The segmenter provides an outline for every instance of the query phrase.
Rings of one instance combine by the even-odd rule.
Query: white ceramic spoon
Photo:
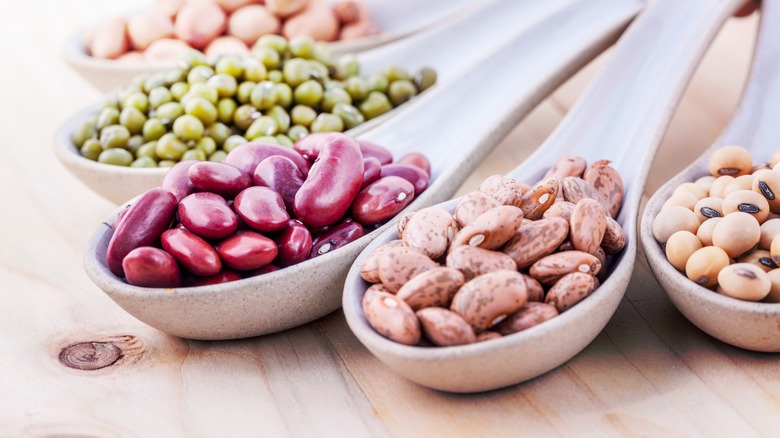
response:
[[[533,0],[490,0],[470,8],[469,13],[461,15],[442,26],[400,41],[358,55],[363,72],[374,72],[385,66],[396,64],[413,72],[424,66],[433,67],[438,73],[438,83],[429,90],[444,88],[466,68],[474,64],[517,32],[528,28],[543,17],[580,0],[548,0],[544,2]],[[160,185],[168,169],[160,168],[132,168],[102,164],[82,157],[70,140],[70,135],[85,118],[96,111],[96,106],[74,115],[57,133],[55,152],[62,163],[87,186],[102,196],[118,205],[147,190]],[[381,116],[364,123],[349,131],[349,135],[356,136],[383,123],[415,105],[417,100],[430,93],[426,92],[417,98]]]
[[[368,137],[399,152],[415,149],[426,154],[432,161],[432,185],[408,207],[416,209],[450,197],[486,153],[546,94],[582,65],[610,44],[643,4],[636,0],[587,0],[543,19],[524,29],[449,85],[438,87],[397,118],[387,123],[381,132]],[[167,333],[189,338],[204,339],[238,338],[274,332],[297,326],[330,313],[340,306],[344,279],[355,258],[366,245],[383,230],[394,226],[392,222],[336,251],[276,272],[222,285],[167,290],[139,288],[128,285],[109,272],[105,264],[105,253],[116,213],[93,234],[85,260],[85,268],[90,278],[123,308],[139,319]]]
[[[609,159],[623,177],[625,192],[623,207],[618,217],[628,239],[624,251],[610,262],[608,278],[592,295],[557,317],[522,332],[481,343],[445,348],[412,347],[393,342],[375,332],[369,325],[362,310],[361,300],[369,284],[360,277],[359,270],[369,252],[381,244],[398,238],[396,231],[391,229],[378,236],[357,259],[346,280],[343,299],[343,310],[350,328],[362,343],[384,363],[410,380],[432,388],[456,392],[475,392],[503,387],[536,377],[564,363],[586,347],[601,331],[613,314],[625,292],[634,266],[636,246],[635,231],[639,202],[651,162],[682,93],[698,62],[723,21],[729,16],[739,0],[719,0],[702,4],[701,0],[657,0],[640,15],[621,38],[608,65],[585,95],[568,114],[548,140],[525,162],[507,175],[512,178],[530,184],[537,182],[551,165],[566,154],[579,154],[588,160]],[[445,210],[454,211],[458,199],[439,204]]]
[[[476,4],[477,0],[364,0],[368,5],[372,18],[383,30],[381,34],[353,40],[338,41],[331,44],[333,52],[341,54],[363,51],[439,26],[463,14],[469,6]],[[165,71],[174,67],[176,63],[172,61],[139,62],[135,61],[119,62],[112,60],[94,58],[87,54],[85,44],[92,29],[73,34],[65,43],[64,56],[67,63],[100,91],[106,92],[127,84],[137,75]]]
[[[650,267],[659,282],[675,306],[693,323],[711,336],[738,347],[757,351],[780,352],[780,303],[758,303],[742,301],[724,296],[698,285],[679,272],[667,261],[664,250],[653,237],[652,228],[653,220],[676,187],[685,182],[691,182],[708,174],[707,165],[710,157],[715,150],[725,145],[740,145],[750,150],[756,162],[766,161],[780,146],[780,124],[777,119],[780,112],[780,3],[776,0],[763,0],[761,4],[761,23],[749,80],[740,104],[730,123],[718,140],[693,163],[661,187],[650,199],[643,213],[641,231],[642,244]]]

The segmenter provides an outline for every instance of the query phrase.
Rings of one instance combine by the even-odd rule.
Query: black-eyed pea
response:
[[[570,218],[575,205],[574,203],[568,201],[562,200],[562,197],[557,197],[552,206],[545,211],[543,215],[543,219],[547,219],[551,217],[559,217],[564,219],[568,222]]]
[[[502,205],[511,205],[520,207],[523,195],[525,191],[523,186],[515,180],[499,175],[493,175],[482,182],[478,187],[478,191],[488,195],[497,201]]]
[[[760,226],[757,220],[751,215],[747,213],[737,211],[726,215],[722,219],[714,228],[712,236],[712,241],[713,245],[724,249],[729,256],[735,259],[753,249],[757,246],[760,238]]]
[[[397,224],[397,232],[399,239],[403,239],[403,235],[407,225],[412,216],[417,212],[414,211],[408,211],[402,215]]]
[[[372,283],[379,283],[380,281],[378,270],[378,261],[382,256],[382,255],[388,248],[395,247],[403,247],[403,242],[399,240],[392,240],[379,246],[370,252],[366,258],[360,270],[361,277],[365,280]]]
[[[545,298],[545,303],[552,305],[561,313],[567,310],[581,301],[595,290],[598,286],[598,282],[595,277],[584,273],[577,272],[573,272],[559,279],[549,290]]]
[[[702,177],[701,177],[693,182],[703,188],[709,193],[710,189],[711,189],[712,185],[716,179],[716,177],[710,175],[706,175]]]
[[[620,174],[613,168],[609,166],[610,160],[599,160],[594,162],[587,168],[583,174],[582,179],[596,190],[602,200],[608,205],[607,212],[611,217],[616,218],[622,204],[623,196],[623,183]]]
[[[503,205],[492,209],[482,214],[460,230],[451,241],[450,247],[450,251],[459,246],[465,245],[476,246],[487,249],[498,249],[513,237],[523,221],[523,212],[519,207]]]
[[[464,227],[470,223],[480,215],[502,204],[491,196],[480,191],[476,191],[467,194],[461,199],[455,209],[453,216],[460,227]]]
[[[464,274],[466,282],[485,273],[501,270],[517,270],[517,266],[514,260],[509,256],[501,252],[493,251],[468,245],[464,245],[456,248],[449,252],[446,258],[446,266],[458,270]]]
[[[712,184],[709,191],[709,197],[723,198],[726,187],[732,182],[736,179],[731,176],[725,175],[716,178],[716,179]]]
[[[708,163],[708,169],[712,175],[717,177],[722,175],[737,176],[749,174],[752,170],[753,165],[752,160],[752,156],[748,150],[739,146],[727,146],[717,149],[711,156]]]
[[[583,199],[577,203],[570,219],[569,234],[570,239],[575,249],[589,253],[595,252],[601,245],[606,229],[606,213],[598,202],[592,199]]]
[[[770,250],[773,239],[780,234],[780,219],[769,219],[760,225],[760,238],[758,246],[759,249]]]
[[[736,191],[743,190],[752,190],[752,186],[754,178],[753,175],[743,175],[736,178],[724,188],[722,196],[724,199],[730,194]]]
[[[685,274],[691,280],[704,287],[711,287],[717,284],[718,278],[718,273],[731,263],[728,254],[722,249],[715,246],[706,246],[697,250],[688,258],[685,268]]]
[[[780,269],[774,269],[766,273],[771,282],[771,286],[769,294],[765,297],[763,301],[773,303],[780,303]]]
[[[560,183],[557,178],[546,178],[537,183],[528,191],[522,196],[520,208],[522,209],[524,217],[533,220],[537,220],[542,218],[545,211],[554,203],[559,191]]]
[[[737,212],[741,212],[749,214],[756,218],[759,224],[763,223],[769,215],[769,206],[767,200],[759,193],[749,190],[738,190],[727,195],[722,202],[722,210],[723,216],[727,216],[732,213]]]
[[[464,273],[456,269],[448,267],[438,267],[426,271],[417,275],[412,278],[401,287],[395,295],[402,299],[415,311],[427,307],[435,307],[433,306],[448,307],[456,291],[465,283]]]
[[[722,206],[723,202],[722,198],[706,197],[697,202],[692,210],[696,215],[700,222],[703,222],[708,219],[720,217],[724,215]]]
[[[696,235],[687,231],[678,231],[671,236],[666,244],[665,252],[668,260],[678,271],[684,272],[688,260],[693,253],[702,247],[702,244]]]
[[[752,264],[744,263],[737,263],[726,267],[721,270],[718,275],[718,293],[738,299],[748,301],[760,301],[766,297],[770,292],[772,283],[765,271],[759,267]]]
[[[522,274],[525,280],[526,284],[526,288],[529,302],[543,302],[544,298],[545,292],[541,284],[535,279],[529,275]]]
[[[538,259],[555,251],[558,246],[569,236],[569,223],[561,217],[552,217],[545,219],[525,222],[518,228],[516,234],[504,246],[501,251],[511,257],[517,265],[517,269],[523,269],[531,265]]]
[[[496,331],[504,335],[507,335],[525,330],[529,328],[540,324],[560,314],[554,305],[541,302],[527,302],[524,306],[509,316],[495,327]]]
[[[500,333],[493,331],[484,331],[476,336],[476,342],[482,342],[503,337],[504,336]]]
[[[421,273],[440,266],[440,265],[421,252],[405,246],[389,248],[378,257],[377,264],[378,276],[381,282],[390,292],[395,293],[406,283],[415,276]]]
[[[472,327],[459,315],[449,310],[438,307],[427,307],[417,311],[416,315],[419,320],[425,338],[435,345],[440,346],[449,346],[470,344],[476,342],[477,338]]]
[[[448,212],[438,207],[429,207],[417,211],[408,221],[403,231],[403,241],[405,245],[421,252],[433,259],[437,259],[445,254],[450,243],[453,239],[459,228],[452,215]]]
[[[625,234],[620,224],[612,218],[606,217],[606,224],[604,236],[601,243],[601,249],[608,254],[615,254],[621,251],[626,246]]]
[[[527,302],[527,295],[526,284],[522,274],[516,271],[496,271],[479,276],[468,282],[455,294],[451,304],[450,309],[464,318],[474,329],[476,333],[483,332],[501,321],[508,315],[515,312]]]
[[[560,180],[566,177],[581,177],[586,169],[587,164],[585,159],[576,155],[567,155],[557,161],[547,172],[544,176],[544,178],[549,178],[554,177]]]
[[[758,249],[740,257],[735,261],[738,263],[748,263],[757,266],[766,272],[778,268],[778,266],[771,257],[770,251]]]
[[[681,206],[693,210],[695,206],[699,200],[696,196],[689,192],[684,191],[673,195],[662,205],[662,209],[667,208],[671,206]]]
[[[362,301],[363,311],[370,326],[381,335],[396,342],[408,345],[415,345],[419,343],[421,335],[419,322],[413,310],[402,300],[390,293],[381,285],[372,285],[366,292]]]
[[[652,228],[653,234],[657,241],[661,243],[665,243],[671,235],[678,231],[685,230],[695,234],[701,222],[693,211],[683,207],[677,206],[672,206],[660,211],[653,221]]]
[[[761,194],[767,201],[772,212],[780,212],[780,171],[770,170],[766,170],[755,173],[751,189],[756,192]]]
[[[696,233],[703,246],[712,246],[712,235],[715,227],[723,218],[713,218],[705,221],[700,225]]]
[[[604,201],[596,190],[582,179],[574,177],[567,177],[563,179],[562,187],[564,199],[575,204],[579,202],[581,199],[588,198],[594,199],[602,204],[605,211],[610,212],[610,206]]]
[[[567,274],[574,272],[578,272],[595,276],[601,269],[601,263],[596,256],[580,251],[573,250],[556,253],[543,257],[532,265],[529,270],[529,274],[536,279],[543,285],[551,285]]]

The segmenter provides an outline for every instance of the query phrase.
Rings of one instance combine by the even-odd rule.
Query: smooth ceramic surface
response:
[[[627,22],[639,9],[642,3],[635,0],[593,0],[573,8],[559,8],[517,30],[495,53],[488,53],[469,70],[447,85],[434,88],[394,119],[362,136],[368,140],[391,146],[396,156],[415,149],[428,155],[432,166],[432,184],[407,208],[416,209],[449,199],[482,159],[516,123],[564,80],[614,41]],[[239,338],[275,332],[305,323],[339,309],[345,277],[353,261],[367,244],[386,229],[394,226],[394,221],[336,251],[273,273],[221,285],[167,290],[131,287],[107,271],[104,254],[111,234],[112,217],[98,229],[91,239],[85,260],[85,268],[89,277],[122,307],[137,318],[169,334],[196,339],[218,339]],[[452,108],[462,105],[463,99],[469,99],[469,105],[453,113]],[[572,31],[572,25],[580,22],[589,23]],[[513,82],[519,85],[510,88],[504,85]]]
[[[587,346],[601,331],[614,313],[624,294],[632,274],[636,253],[636,219],[644,185],[652,159],[685,87],[702,55],[720,25],[739,1],[718,1],[705,8],[696,0],[657,0],[632,25],[619,41],[612,59],[597,81],[571,111],[541,148],[507,176],[529,184],[535,183],[552,164],[566,154],[579,154],[588,160],[609,159],[623,177],[625,190],[623,207],[618,217],[627,237],[627,245],[621,253],[609,260],[608,278],[592,295],[557,317],[524,331],[487,342],[444,348],[414,347],[395,343],[381,336],[370,327],[362,311],[361,301],[368,284],[359,276],[359,268],[372,249],[398,237],[393,229],[377,237],[361,254],[349,272],[344,291],[343,308],[349,327],[362,343],[385,364],[408,379],[431,388],[455,392],[475,392],[496,389],[528,380],[560,366]],[[457,199],[440,205],[453,212]]]
[[[761,27],[754,55],[752,71],[740,105],[730,124],[716,143],[691,165],[661,187],[650,199],[643,214],[641,232],[643,248],[652,271],[674,305],[694,324],[706,333],[729,344],[746,349],[765,352],[780,352],[780,303],[757,303],[743,301],[724,296],[698,285],[676,270],[667,260],[663,249],[654,238],[652,232],[653,220],[676,187],[685,182],[691,182],[702,176],[708,175],[707,164],[713,152],[723,146],[735,144],[748,148],[756,162],[768,159],[780,146],[780,126],[777,122],[777,115],[780,110],[780,3],[776,0],[763,0],[762,5]]]
[[[444,24],[414,36],[358,55],[363,72],[373,72],[391,64],[403,66],[410,71],[416,71],[425,66],[433,67],[439,74],[437,84],[423,94],[387,113],[358,126],[347,132],[352,137],[366,132],[403,112],[437,88],[444,87],[460,75],[463,70],[476,63],[498,45],[519,31],[526,29],[541,18],[579,0],[551,0],[541,3],[534,0],[491,0],[469,8],[468,14],[461,14]],[[144,169],[126,168],[98,163],[84,158],[70,141],[70,132],[94,110],[89,109],[79,113],[67,121],[58,132],[55,141],[57,156],[76,177],[101,196],[117,204],[121,203],[149,189],[159,186],[167,170],[162,168]],[[441,115],[464,105],[464,100],[457,99]],[[378,142],[392,148],[399,141]],[[407,121],[404,126],[419,127],[418,116],[410,126]],[[574,48],[585,47],[584,43],[574,43]],[[481,89],[481,83],[473,87],[474,91]]]
[[[331,43],[331,49],[334,54],[354,53],[365,51],[440,25],[466,12],[469,6],[475,4],[477,0],[428,0],[421,2],[414,0],[395,0],[391,1],[373,0],[364,0],[368,5],[372,18],[383,31],[381,34],[352,40],[339,41]],[[176,63],[172,61],[146,62],[125,61],[123,62],[94,58],[87,53],[86,44],[91,30],[85,30],[70,37],[65,43],[64,56],[67,63],[83,77],[98,89],[105,92],[115,89],[128,83],[138,75],[162,72],[175,67]]]

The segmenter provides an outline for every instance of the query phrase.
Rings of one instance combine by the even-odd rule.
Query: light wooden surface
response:
[[[626,297],[604,332],[585,350],[560,368],[529,382],[490,393],[458,396],[432,391],[403,380],[371,356],[350,333],[340,312],[282,334],[229,342],[191,342],[167,336],[130,317],[97,289],[84,275],[81,263],[88,236],[115,207],[86,189],[57,162],[51,149],[54,130],[71,113],[99,99],[99,94],[63,64],[60,45],[70,33],[96,19],[135,7],[129,2],[98,0],[30,0],[5,4],[0,15],[0,144],[3,154],[0,169],[0,437],[68,434],[88,436],[425,436],[444,435],[467,436],[780,436],[780,356],[746,352],[716,341],[695,328],[675,310],[652,277],[641,253]],[[757,17],[728,22],[694,78],[660,150],[646,190],[649,194],[706,148],[718,135],[737,102],[748,66]],[[509,170],[541,143],[603,65],[604,56],[576,76],[540,106],[501,143],[460,190],[470,190],[484,177]],[[63,367],[57,358],[63,348],[76,342],[112,342],[124,351],[117,363],[96,371],[79,371]]]

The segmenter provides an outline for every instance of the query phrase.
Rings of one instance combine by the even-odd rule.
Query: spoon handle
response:
[[[730,144],[742,145],[756,152],[755,157],[767,157],[780,146],[780,2],[773,0],[764,0],[761,4],[761,20],[749,78],[740,103],[730,122],[714,147]]]

